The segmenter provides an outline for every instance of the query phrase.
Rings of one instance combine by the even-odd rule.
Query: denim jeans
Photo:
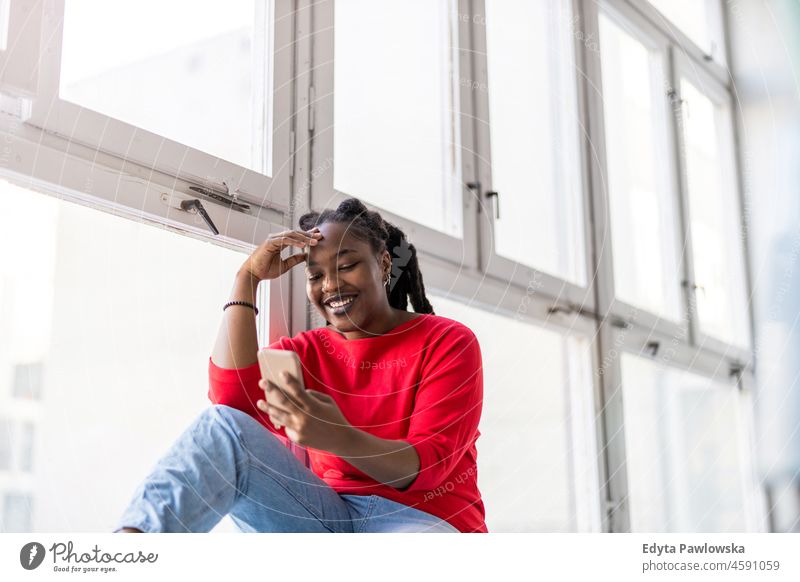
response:
[[[179,437],[136,490],[114,531],[128,526],[147,532],[209,532],[227,513],[242,532],[458,532],[456,528],[436,516],[376,495],[357,495],[339,494],[299,461],[279,439],[247,413],[224,405],[213,405],[201,413]]]

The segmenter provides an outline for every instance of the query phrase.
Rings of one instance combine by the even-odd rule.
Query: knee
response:
[[[259,421],[254,418],[249,414],[239,409],[230,406],[219,404],[213,404],[203,412],[210,417],[212,421],[221,424],[226,427],[241,439],[244,439],[247,434],[255,432],[260,433],[266,430]]]

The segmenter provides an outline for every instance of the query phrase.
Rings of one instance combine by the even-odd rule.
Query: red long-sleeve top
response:
[[[431,314],[421,314],[382,335],[352,340],[329,328],[320,328],[299,333],[293,338],[283,336],[267,347],[296,351],[302,363],[305,387],[331,395],[351,425],[381,438],[406,440],[416,449],[420,462],[420,470],[414,481],[403,490],[378,482],[339,457],[325,451],[307,448],[312,471],[340,494],[378,495],[421,510],[446,520],[461,532],[487,532],[484,507],[477,484],[477,458],[476,441],[480,435],[478,428],[482,408],[483,382],[481,351],[476,337],[468,327],[454,320]],[[284,427],[277,431],[267,416],[254,404],[265,395],[258,385],[260,374],[258,364],[239,369],[222,369],[209,360],[209,400],[247,412],[273,433],[287,440]]]

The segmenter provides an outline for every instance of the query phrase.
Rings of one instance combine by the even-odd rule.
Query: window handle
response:
[[[499,193],[495,191],[490,191],[485,193],[486,198],[495,198],[495,218],[498,219],[500,218],[499,209]],[[467,188],[480,195],[481,187],[482,186],[480,181],[466,183]]]
[[[499,206],[499,193],[495,191],[490,191],[485,194],[486,198],[494,198],[495,216],[496,219],[500,219]]]
[[[199,214],[203,219],[212,232],[216,235],[218,235],[219,231],[203,206],[200,200],[196,199],[192,199],[190,200],[185,200],[180,203],[180,208],[185,211],[195,214]]]

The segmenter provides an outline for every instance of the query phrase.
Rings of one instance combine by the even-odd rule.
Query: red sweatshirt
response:
[[[468,327],[454,320],[430,314],[421,314],[380,336],[349,340],[333,329],[323,328],[302,332],[291,338],[284,336],[268,347],[296,351],[302,363],[305,387],[331,395],[351,425],[381,438],[405,440],[414,446],[420,458],[420,470],[414,481],[403,490],[378,482],[339,457],[325,451],[308,448],[311,469],[340,494],[378,495],[443,518],[461,532],[487,532],[484,508],[477,485],[477,454],[475,442],[480,435],[478,428],[482,408],[483,382],[481,351],[476,337]],[[209,359],[210,386],[208,395],[211,402],[230,406],[247,412],[272,432],[286,439],[285,429],[275,430],[267,415],[254,406],[265,395],[258,385],[260,372],[257,364],[237,370],[219,368]]]

